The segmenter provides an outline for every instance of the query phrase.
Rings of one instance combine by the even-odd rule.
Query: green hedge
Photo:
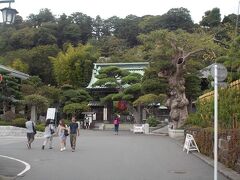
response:
[[[11,126],[13,124],[11,122],[2,120],[0,118],[0,126]]]
[[[43,132],[45,129],[45,125],[43,124],[37,124],[36,126],[36,130],[39,131]]]
[[[14,119],[12,122],[1,120],[0,118],[0,126],[12,126],[21,127],[25,128],[25,124],[26,120],[25,118],[18,118]],[[42,124],[37,124],[36,126],[36,130],[38,131],[42,131],[42,133],[45,129],[45,127],[44,123],[40,123]]]
[[[21,127],[25,128],[25,124],[26,120],[25,118],[17,118],[13,120],[12,123],[13,126]]]

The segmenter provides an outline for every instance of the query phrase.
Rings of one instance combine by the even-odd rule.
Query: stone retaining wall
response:
[[[21,136],[26,136],[26,128],[22,128],[13,126],[0,126],[0,137],[5,136],[18,136],[23,137]],[[39,132],[39,130],[35,136],[36,137],[41,137],[43,136],[43,132]]]

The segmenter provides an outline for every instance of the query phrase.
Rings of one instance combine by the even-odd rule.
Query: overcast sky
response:
[[[237,14],[238,8],[238,4],[239,0],[15,0],[15,3],[12,3],[12,7],[18,10],[20,16],[21,16],[25,19],[30,13],[38,14],[40,9],[45,8],[50,9],[53,14],[58,16],[64,13],[68,15],[74,12],[81,12],[90,16],[94,18],[99,14],[103,20],[115,15],[119,17],[123,18],[130,14],[139,16],[148,15],[161,15],[167,12],[169,9],[183,7],[189,10],[193,20],[196,24],[200,21],[205,11],[210,10],[215,7],[219,7],[223,19],[224,15],[227,15],[233,13]],[[0,4],[1,8],[7,6],[7,4]]]

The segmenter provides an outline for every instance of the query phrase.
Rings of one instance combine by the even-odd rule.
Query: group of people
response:
[[[72,151],[73,152],[75,151],[76,145],[76,140],[78,135],[79,137],[80,133],[80,128],[79,123],[76,122],[76,118],[73,116],[71,120],[71,122],[68,127],[66,124],[65,124],[63,119],[60,120],[57,128],[55,128],[53,124],[52,125],[50,119],[47,119],[45,123],[44,136],[44,141],[42,146],[42,150],[44,150],[48,143],[50,149],[54,148],[52,146],[53,137],[57,135],[58,137],[59,135],[60,143],[60,151],[62,151],[66,150],[66,144],[67,136],[70,136],[70,143]],[[34,140],[34,137],[36,132],[34,123],[28,118],[26,123],[25,123],[27,131],[27,138],[28,140],[27,145],[28,149],[31,149],[31,145]]]
[[[76,145],[76,140],[78,135],[79,137],[80,133],[80,125],[76,120],[75,116],[73,116],[71,120],[71,122],[68,127],[65,123],[63,119],[60,120],[57,128],[55,128],[50,119],[47,119],[45,123],[44,136],[44,141],[42,146],[42,150],[44,150],[48,143],[50,149],[54,148],[52,147],[53,137],[57,135],[58,137],[59,135],[60,143],[60,151],[62,151],[66,150],[66,144],[67,136],[70,136],[70,143],[72,151],[73,152],[75,151]],[[27,141],[28,139],[27,145],[28,149],[31,149],[31,145],[34,140],[34,135],[35,137],[36,131],[35,124],[29,119],[31,118],[27,118],[27,120],[25,124],[26,125],[27,133]],[[118,135],[119,126],[120,122],[120,116],[116,115],[113,121],[115,135]]]

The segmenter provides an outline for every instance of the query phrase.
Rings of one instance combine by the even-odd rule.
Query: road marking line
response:
[[[1,157],[2,157],[17,161],[22,163],[26,166],[24,170],[21,172],[17,174],[17,176],[21,176],[29,170],[30,170],[31,167],[29,163],[28,165],[28,163],[18,159],[12,157],[1,155],[0,156]]]

